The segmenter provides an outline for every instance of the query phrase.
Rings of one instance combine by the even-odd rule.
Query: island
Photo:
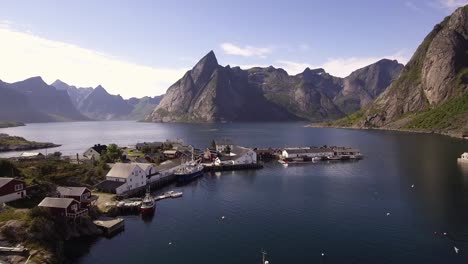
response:
[[[10,121],[0,121],[0,128],[16,127],[21,126],[25,126],[25,124],[20,122]]]
[[[47,143],[41,142],[29,141],[22,137],[7,135],[9,134],[0,133],[0,152],[15,151],[19,151],[39,149],[48,148],[52,148],[62,146],[57,144],[46,142]]]

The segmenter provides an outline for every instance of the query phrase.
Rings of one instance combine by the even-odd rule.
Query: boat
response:
[[[342,160],[342,157],[340,156],[327,156],[327,158],[326,156],[327,160],[335,161],[336,160]]]
[[[143,199],[140,207],[140,211],[142,215],[144,215],[154,213],[155,207],[155,202],[153,197],[152,197],[148,188],[144,198]]]
[[[262,264],[269,264],[269,263],[268,259],[267,261],[265,257],[267,254],[267,252],[263,250],[261,251],[262,257]]]
[[[197,162],[189,162],[185,164],[179,169],[174,173],[176,177],[178,183],[185,183],[203,175],[203,166]]]
[[[322,159],[322,157],[313,157],[312,160],[314,162],[321,161]]]
[[[184,194],[181,192],[174,192],[169,196],[172,198],[177,198],[182,196]]]
[[[175,174],[178,183],[186,183],[194,179],[203,175],[203,171],[204,167],[200,164],[199,160],[194,161],[193,152],[193,147],[192,149],[192,160],[182,165],[182,167],[175,171],[174,176]]]
[[[463,163],[468,164],[468,152],[466,152],[462,154],[460,158],[459,158],[456,160],[460,163]]]

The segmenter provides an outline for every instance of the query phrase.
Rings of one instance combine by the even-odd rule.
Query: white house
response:
[[[105,152],[107,150],[107,146],[106,145],[102,145],[98,144],[86,150],[83,154],[83,156],[89,159],[99,160],[101,156],[101,154]]]
[[[3,203],[12,201],[20,199],[25,197],[26,195],[26,185],[24,181],[18,179],[12,178],[8,178],[0,177],[0,203]]]
[[[128,191],[141,187],[145,186],[147,182],[147,175],[145,169],[141,167],[135,163],[115,163],[110,170],[106,176],[106,180],[120,183],[122,183],[115,187],[115,194],[121,194]],[[147,169],[151,168],[146,168]]]
[[[223,152],[228,149],[232,151],[233,147],[234,147],[232,141],[230,139],[226,139],[227,138],[223,139],[219,139],[214,141],[216,147],[216,151],[219,152]]]
[[[286,159],[289,158],[303,158],[305,157],[310,158],[317,157],[332,156],[334,155],[334,151],[332,149],[328,148],[287,148],[282,151],[282,157]]]

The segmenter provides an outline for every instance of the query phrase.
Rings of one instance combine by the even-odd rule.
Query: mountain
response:
[[[457,9],[453,14],[447,17],[428,34],[400,75],[373,103],[364,109],[336,123],[336,125],[350,126],[364,128],[373,128],[404,129],[434,131],[445,133],[468,131],[468,5]]]
[[[29,122],[44,122],[53,121],[51,117],[35,108],[31,105],[27,96],[11,88],[9,84],[4,82],[0,81],[0,121],[6,121]]]
[[[107,92],[103,87],[99,85],[87,96],[82,101],[79,106],[79,110],[85,115],[93,119],[98,120],[107,120],[116,119],[120,117],[125,116],[131,113],[134,108],[129,104],[119,95],[112,95]]]
[[[264,68],[259,67],[243,70],[238,67],[222,66],[218,64],[215,54],[211,51],[179,80],[169,88],[160,103],[146,119],[147,121],[162,122],[212,122],[235,121],[285,121],[306,119],[314,121],[333,120],[341,117],[357,108],[356,105],[365,105],[382,92],[399,73],[403,65],[393,61],[384,60],[357,71],[345,79],[333,76],[327,73],[322,69],[305,69],[302,73],[292,76],[282,69],[278,69],[271,66]]]
[[[213,51],[211,51],[204,57],[178,81],[170,87],[158,106],[147,118],[148,121],[163,122],[212,122],[235,121],[255,121],[260,120],[271,121],[290,120],[296,118],[280,107],[269,101],[264,97],[262,91],[254,88],[249,85],[248,72],[242,70],[238,67],[231,68],[229,65],[225,67],[219,65]]]
[[[34,77],[22,81],[9,84],[3,83],[2,93],[3,93],[2,99],[6,101],[2,108],[9,104],[12,108],[2,111],[2,115],[4,119],[25,122],[43,122],[64,121],[87,120],[87,118],[77,111],[71,102],[68,94],[64,91],[59,91],[54,87],[47,84],[43,81],[41,77]]]
[[[382,93],[389,85],[393,81],[399,76],[404,66],[395,60],[382,59],[382,60],[353,72],[343,80],[343,88],[334,99],[334,103],[340,108],[340,110],[347,114],[353,113],[366,106]]]
[[[163,95],[159,95],[161,96],[149,97],[137,98],[133,97],[127,100],[126,100],[128,104],[130,104],[133,108],[132,112],[124,118],[131,120],[142,120],[150,114],[151,114],[154,109],[158,106],[163,97]]]
[[[78,88],[75,86],[71,86],[67,84],[60,80],[56,80],[55,82],[50,85],[54,86],[56,89],[61,90],[66,90],[73,104],[78,109],[81,103],[93,90],[93,88]]]

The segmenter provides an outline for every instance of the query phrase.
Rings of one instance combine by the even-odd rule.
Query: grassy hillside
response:
[[[435,108],[429,110],[425,112],[419,113],[409,122],[403,128],[409,129],[430,130],[458,130],[467,129],[468,123],[468,93],[466,93],[459,97],[450,100],[446,102]]]

